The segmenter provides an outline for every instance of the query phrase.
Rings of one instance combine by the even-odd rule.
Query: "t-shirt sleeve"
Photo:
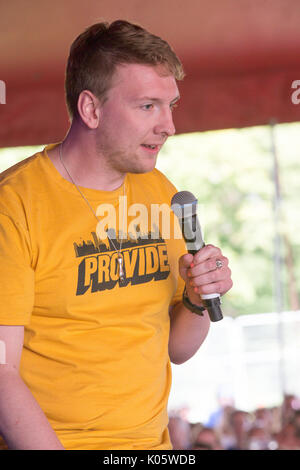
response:
[[[0,324],[5,325],[24,325],[29,324],[34,302],[34,271],[31,266],[31,257],[30,240],[28,231],[6,214],[0,213],[0,316]]]

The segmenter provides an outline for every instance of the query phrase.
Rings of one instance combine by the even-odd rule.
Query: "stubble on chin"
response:
[[[103,145],[103,143],[98,142],[96,148],[98,156],[104,166],[118,172],[123,174],[130,173],[138,174],[147,173],[151,171],[155,168],[157,159],[157,155],[149,158],[140,156],[135,152],[129,153],[128,149],[126,150],[121,149],[115,150]],[[150,164],[146,164],[150,159]]]

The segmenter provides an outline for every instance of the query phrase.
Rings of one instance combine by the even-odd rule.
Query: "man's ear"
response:
[[[98,127],[100,120],[100,101],[91,91],[87,90],[83,90],[80,94],[78,99],[77,106],[78,111],[79,115],[84,123],[91,129],[95,129]]]

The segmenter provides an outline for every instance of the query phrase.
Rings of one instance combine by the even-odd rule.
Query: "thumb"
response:
[[[179,272],[184,281],[187,281],[188,275],[187,277],[187,272],[190,266],[193,261],[193,255],[191,254],[185,254],[181,256],[179,260]]]

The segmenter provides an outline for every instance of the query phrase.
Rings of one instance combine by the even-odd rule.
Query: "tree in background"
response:
[[[274,245],[273,241],[275,229],[273,214],[274,184],[272,176],[273,162],[270,130],[269,126],[242,129],[234,129],[201,133],[195,133],[175,136],[167,141],[161,152],[158,162],[158,168],[165,172],[179,190],[188,190],[194,193],[199,202],[199,215],[206,242],[219,245],[224,253],[230,258],[233,275],[234,287],[224,298],[226,313],[235,316],[242,314],[270,312],[275,311],[273,272]],[[281,233],[283,245],[282,257],[284,261],[282,275],[283,279],[284,309],[299,308],[300,272],[300,250],[298,234],[300,230],[298,194],[300,165],[299,160],[300,149],[297,147],[300,124],[276,125],[276,145],[279,162],[282,199]]]

